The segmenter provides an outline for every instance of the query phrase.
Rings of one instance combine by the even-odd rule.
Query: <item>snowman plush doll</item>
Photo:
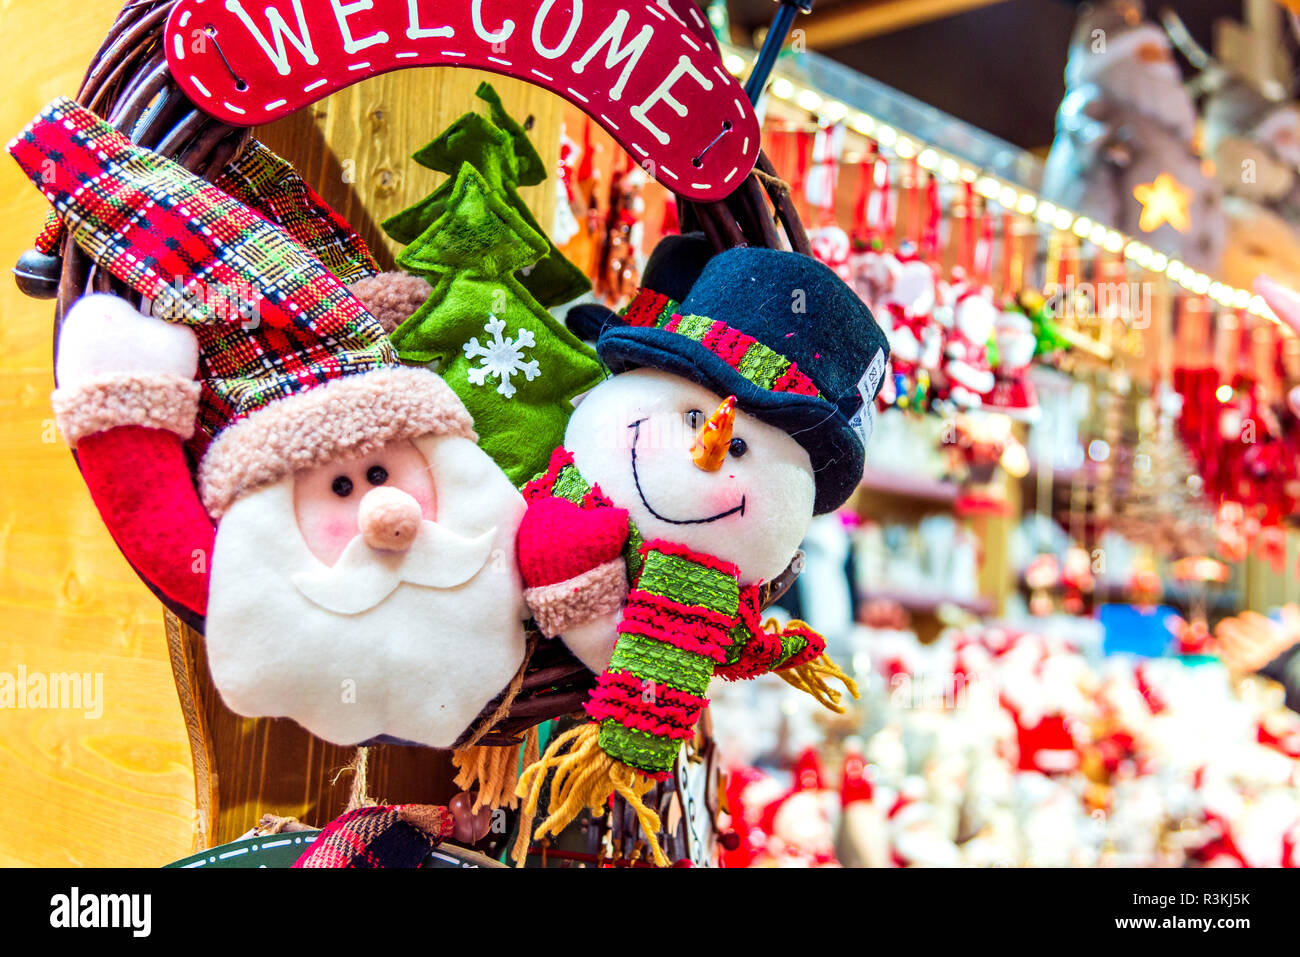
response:
[[[857,295],[828,268],[810,257],[787,251],[739,248],[713,256],[680,304],[661,296],[638,296],[619,322],[604,325],[596,349],[613,374],[578,405],[547,473],[525,487],[528,509],[519,530],[518,551],[526,598],[543,633],[559,638],[600,677],[585,707],[591,721],[562,735],[519,779],[526,813],[535,813],[549,774],[550,813],[535,834],[556,833],[586,806],[599,814],[615,790],[635,808],[657,863],[668,863],[655,839],[659,819],[640,797],[669,773],[685,739],[692,737],[713,675],[735,680],[773,671],[829,704],[839,700],[822,679],[841,674],[823,655],[824,640],[801,621],[782,626],[760,620],[760,586],[786,569],[813,516],[839,508],[860,481],[876,398],[886,375],[889,350],[884,336]]]

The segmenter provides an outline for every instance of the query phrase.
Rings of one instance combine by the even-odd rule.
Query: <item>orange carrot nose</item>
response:
[[[733,395],[726,398],[700,429],[690,450],[695,465],[705,471],[717,471],[723,464],[731,441],[735,418],[736,397]]]

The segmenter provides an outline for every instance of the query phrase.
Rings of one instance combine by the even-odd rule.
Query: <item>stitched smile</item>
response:
[[[675,519],[666,517],[655,510],[648,501],[641,486],[637,469],[637,445],[639,441],[640,425],[647,419],[643,418],[631,424],[629,428],[634,429],[634,436],[631,448],[631,464],[634,482],[642,503],[652,516],[662,521],[673,524],[705,524],[721,519],[736,513],[743,515],[745,508],[745,496],[742,495],[740,502],[737,506],[709,517],[690,519]]]

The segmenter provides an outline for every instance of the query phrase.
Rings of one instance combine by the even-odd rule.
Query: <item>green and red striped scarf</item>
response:
[[[690,738],[706,704],[708,683],[715,674],[730,680],[749,678],[771,671],[795,667],[819,657],[825,642],[816,632],[798,625],[777,630],[760,622],[759,584],[741,586],[735,565],[664,540],[646,540],[632,526],[624,554],[631,584],[613,655],[584,708],[599,727],[599,746],[611,757],[654,778],[663,779],[670,772],[682,741]],[[553,494],[590,509],[614,504],[579,474],[568,451],[556,449],[547,472],[525,486],[523,494],[528,501]]]

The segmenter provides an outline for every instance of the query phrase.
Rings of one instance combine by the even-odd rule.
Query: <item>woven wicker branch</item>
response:
[[[121,10],[88,70],[76,100],[103,117],[137,143],[171,159],[200,176],[211,177],[243,149],[251,131],[230,126],[200,110],[182,91],[170,74],[163,44],[164,26],[176,0],[132,0]],[[698,223],[718,251],[738,246],[785,247],[809,253],[808,239],[788,192],[766,156],[760,153],[756,168],[728,199],[709,203],[682,203],[684,222]],[[579,712],[595,677],[557,641],[541,641],[529,659],[523,683],[506,716],[480,743],[511,744],[526,729],[545,720]],[[90,291],[110,291],[130,297],[130,290],[94,265],[68,237],[63,243],[54,337],[65,313],[78,298]],[[200,631],[202,622],[154,590],[165,605]],[[493,714],[499,700],[484,708],[484,716]],[[779,589],[768,588],[769,601]]]

